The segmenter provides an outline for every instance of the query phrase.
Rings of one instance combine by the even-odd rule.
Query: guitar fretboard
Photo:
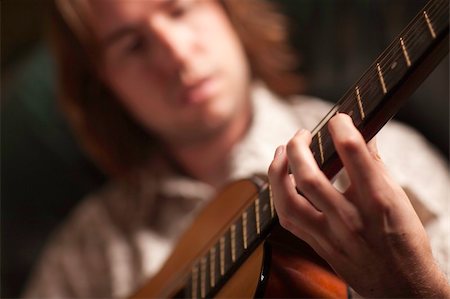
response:
[[[444,0],[429,1],[423,9],[377,59],[356,83],[350,88],[321,122],[317,126],[313,131],[313,136],[311,148],[317,163],[324,170],[329,160],[334,159],[335,151],[331,138],[327,129],[327,124],[330,118],[337,113],[345,113],[351,116],[356,126],[363,132],[363,127],[376,111],[382,102],[389,98],[392,92],[397,88],[408,73],[413,71],[417,65],[434,43],[439,41],[448,29],[449,16],[448,7],[448,1]],[[335,174],[331,173],[329,177]]]
[[[327,124],[331,117],[337,113],[345,113],[351,116],[355,124],[362,133],[366,141],[370,140],[379,129],[396,113],[393,109],[379,117],[380,109],[392,100],[393,95],[409,76],[414,73],[423,61],[448,35],[449,19],[448,0],[431,0],[427,4],[401,33],[377,59],[362,76],[355,85],[351,87],[313,131],[311,149],[318,164],[329,178],[333,177],[341,167],[340,163],[327,128]],[[201,298],[212,297],[248,256],[267,236],[272,226],[276,221],[276,216],[268,183],[259,181],[259,193],[250,203],[244,211],[226,230],[218,239],[211,248],[195,262],[184,291],[186,297],[195,298]]]

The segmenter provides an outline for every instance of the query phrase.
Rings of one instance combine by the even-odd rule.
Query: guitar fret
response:
[[[324,154],[322,140],[322,135],[320,129],[317,133],[318,142],[320,155],[321,163],[323,166],[324,162]]]
[[[201,298],[205,298],[206,296],[206,258],[204,257],[202,257],[200,261],[200,286],[201,284],[200,290]]]
[[[213,288],[214,288],[216,281],[216,275],[215,277],[216,271],[216,248],[215,246],[210,249],[210,287]]]
[[[312,140],[310,146],[310,148],[312,152],[313,156],[316,161],[317,164],[320,165],[320,159],[319,148],[317,137],[317,133],[313,135]]]
[[[404,42],[403,38],[400,38],[400,42],[402,50],[404,56],[408,67],[412,66],[411,65],[411,63],[409,55]]]
[[[361,117],[361,118],[363,121],[365,117],[365,113],[363,107],[360,91],[358,86],[355,87],[356,97],[357,101],[359,110]]]
[[[220,239],[220,273],[222,277],[225,273],[225,237],[222,236]]]
[[[431,21],[428,16],[427,12],[424,9],[423,13],[426,23],[429,29],[430,33],[434,40],[435,37],[436,39],[436,34],[432,25]]]
[[[259,235],[261,231],[260,222],[260,201],[259,197],[257,197],[254,204],[255,204],[255,210],[256,226],[256,230],[258,235]]]
[[[236,226],[237,225],[233,224],[231,226],[231,252],[232,262],[235,262],[236,258]]]
[[[273,218],[275,214],[274,210],[273,197],[272,189],[270,185],[269,186],[269,198],[270,206],[271,218]]]
[[[387,90],[384,79],[381,68],[379,63],[377,63],[377,69],[378,75],[383,92],[385,95],[387,92]]]
[[[243,241],[244,249],[247,249],[248,245],[247,227],[247,212],[245,211],[242,215],[242,221]]]

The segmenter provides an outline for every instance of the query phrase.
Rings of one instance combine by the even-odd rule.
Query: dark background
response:
[[[1,5],[1,294],[2,298],[19,296],[31,268],[50,233],[84,195],[99,186],[105,179],[85,157],[77,146],[55,103],[53,62],[45,38],[47,0],[2,0]],[[331,101],[337,101],[426,2],[422,0],[376,0],[342,1],[320,0],[273,0],[280,3],[292,20],[292,40],[303,62],[300,70],[307,76],[309,85],[306,93],[318,96]],[[449,149],[449,77],[447,57],[418,90],[398,115],[398,119],[414,126],[439,148],[443,155],[448,157]]]

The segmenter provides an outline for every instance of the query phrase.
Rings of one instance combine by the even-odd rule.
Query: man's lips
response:
[[[195,104],[203,102],[214,96],[217,91],[218,87],[218,82],[217,77],[210,75],[212,76],[207,76],[195,81],[191,84],[190,84],[183,88],[182,97],[182,102],[186,104]]]

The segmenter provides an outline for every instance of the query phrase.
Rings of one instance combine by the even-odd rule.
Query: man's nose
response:
[[[160,46],[160,62],[169,67],[178,69],[186,66],[192,58],[193,51],[195,47],[195,36],[193,31],[188,26],[168,21],[162,20],[153,24],[153,32]]]

